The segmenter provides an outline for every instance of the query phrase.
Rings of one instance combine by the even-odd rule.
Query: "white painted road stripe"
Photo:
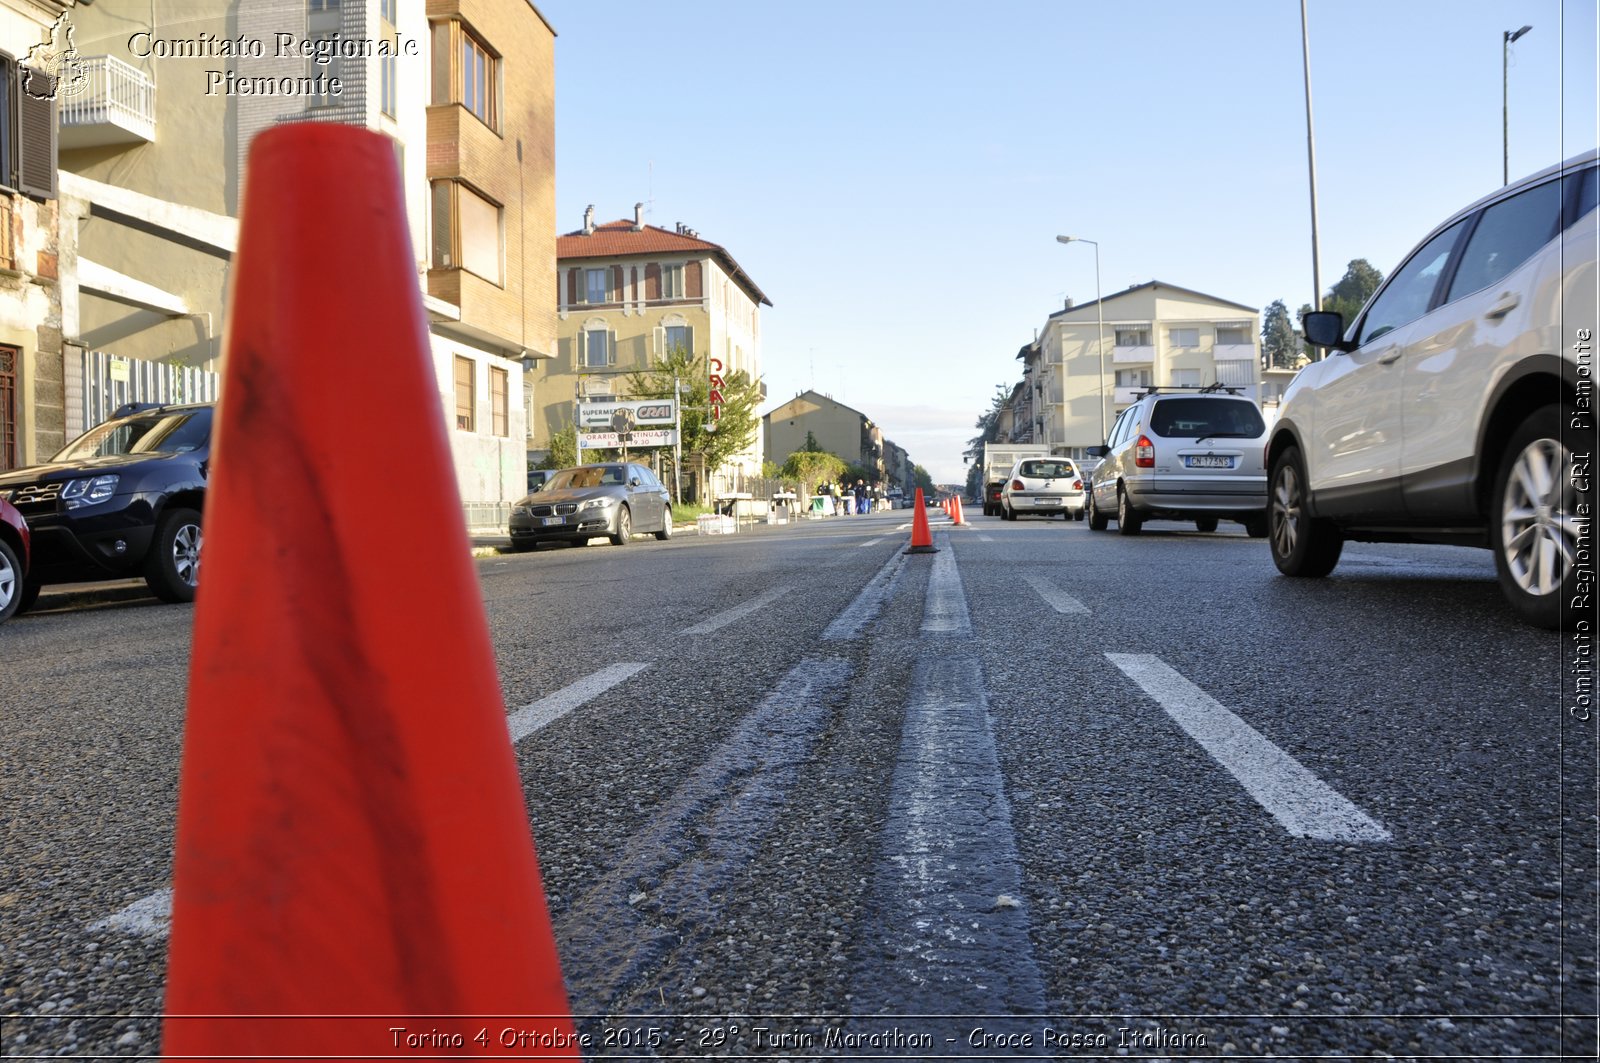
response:
[[[956,560],[945,535],[941,533],[936,544],[939,552],[935,556],[930,576],[921,631],[926,634],[971,635],[971,628],[967,605]]]
[[[1108,659],[1137,683],[1262,805],[1293,836],[1332,841],[1391,841],[1391,833],[1273,743],[1154,655],[1107,654]]]
[[[993,542],[994,540],[991,536],[985,535],[979,535],[978,537],[979,541],[988,542]]]
[[[790,591],[790,587],[785,586],[775,588],[753,599],[714,615],[706,620],[683,630],[680,635],[697,635],[710,633],[756,611]]]
[[[877,545],[887,540],[888,536],[881,536],[859,544],[862,547],[868,547]]]
[[[164,888],[142,898],[106,918],[89,925],[91,931],[113,930],[132,935],[147,935],[166,936],[170,931],[172,892],[171,888]]]
[[[1058,612],[1064,614],[1089,614],[1090,610],[1077,599],[1061,590],[1045,577],[1033,574],[1027,574],[1022,577],[1048,604]]]
[[[821,635],[824,640],[845,640],[857,638],[862,630],[877,617],[884,603],[893,597],[906,555],[897,549],[846,609],[831,622]]]
[[[508,717],[511,741],[515,744],[647,667],[647,663],[627,662],[613,665],[592,674],[544,698],[522,707]]]

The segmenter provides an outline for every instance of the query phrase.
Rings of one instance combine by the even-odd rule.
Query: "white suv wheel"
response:
[[[1503,589],[1513,604],[1530,621],[1552,629],[1560,625],[1564,606],[1572,596],[1565,588],[1574,575],[1579,537],[1580,494],[1576,480],[1569,474],[1570,452],[1560,440],[1561,415],[1558,407],[1548,407],[1529,417],[1514,434],[1506,451],[1506,462],[1497,478],[1491,513],[1496,563]]]

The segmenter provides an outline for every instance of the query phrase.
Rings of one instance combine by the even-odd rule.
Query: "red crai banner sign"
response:
[[[721,410],[724,400],[722,393],[725,383],[722,373],[724,367],[722,361],[711,357],[708,361],[709,379],[709,399],[713,421],[719,421]]]

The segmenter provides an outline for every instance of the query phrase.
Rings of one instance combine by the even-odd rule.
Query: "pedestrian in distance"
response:
[[[857,479],[854,489],[854,494],[856,505],[856,513],[859,515],[865,515],[868,511],[868,490],[863,479]]]

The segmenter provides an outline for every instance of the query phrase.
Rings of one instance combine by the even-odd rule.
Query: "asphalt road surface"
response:
[[[908,555],[905,511],[669,541],[547,549],[477,562],[515,748],[571,1000],[593,1058],[709,1055],[870,1058],[1594,1055],[1596,1011],[1596,729],[1562,704],[1562,638],[1522,626],[1503,605],[1487,552],[1353,544],[1327,581],[1288,581],[1235,523],[1210,534],[1158,521],[1132,539],[1057,520],[935,522],[935,555]],[[146,1056],[158,1052],[174,820],[192,611],[132,593],[46,593],[37,611],[0,627],[0,757],[7,827],[0,858],[0,1051],[13,1058]]]

